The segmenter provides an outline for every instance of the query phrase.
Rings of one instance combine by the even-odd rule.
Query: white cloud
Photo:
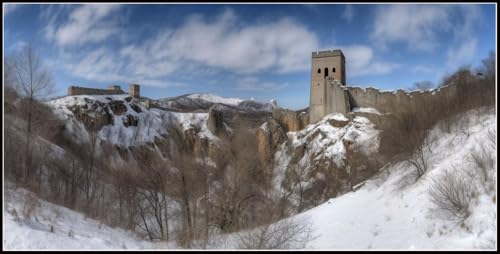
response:
[[[186,86],[189,84],[168,80],[163,75],[160,79],[158,75],[149,75],[149,73],[141,73],[141,71],[132,72],[128,71],[131,66],[117,55],[107,48],[99,48],[91,52],[85,52],[85,54],[81,54],[77,57],[74,55],[66,56],[65,62],[68,63],[63,67],[71,74],[88,80],[109,83],[117,82],[138,83],[145,86],[161,87]]]
[[[354,15],[353,5],[346,5],[346,6],[343,12],[341,17],[347,21],[349,23],[351,23],[353,19]]]
[[[169,35],[159,38],[165,48],[160,55],[168,55],[173,59],[193,61],[210,66],[215,66],[243,73],[250,73],[265,70],[276,70],[280,72],[287,72],[307,70],[309,66],[309,60],[311,52],[318,44],[315,34],[302,25],[290,19],[285,18],[274,22],[244,26],[239,26],[237,18],[232,11],[226,11],[212,22],[204,20],[201,16],[193,16],[184,24]]]
[[[55,21],[58,16],[49,16],[45,14],[41,14],[48,20],[47,25],[44,29],[45,38],[50,41],[53,39],[60,46],[66,46],[81,45],[85,43],[91,43],[100,42],[110,37],[110,36],[118,34],[120,30],[115,20],[107,18],[121,8],[120,5],[114,4],[86,4],[75,8],[69,15],[68,20],[64,23],[57,25]],[[45,13],[56,13],[60,14],[61,10],[59,7],[49,7]]]
[[[475,26],[482,21],[480,7],[477,5],[459,5],[457,8],[457,12],[461,14],[459,20],[463,22],[457,24],[454,28],[454,40],[472,39],[474,31],[474,26]]]
[[[245,77],[240,80],[238,84],[236,89],[239,90],[247,91],[268,92],[278,91],[287,88],[288,87],[288,83],[279,84],[277,83],[264,81],[260,81],[257,77]]]
[[[169,27],[158,29],[155,33],[144,40],[131,44],[119,43],[117,49],[107,46],[91,50],[79,44],[84,41],[70,39],[62,34],[69,33],[68,27],[80,27],[72,32],[79,33],[101,24],[97,21],[92,21],[90,25],[82,25],[81,21],[93,18],[99,20],[113,12],[112,8],[100,10],[78,9],[71,13],[72,21],[54,29],[53,39],[64,45],[73,45],[77,47],[59,47],[60,64],[71,74],[89,80],[104,82],[135,82],[152,86],[173,86],[186,85],[185,83],[172,81],[173,79],[200,83],[215,77],[222,78],[220,73],[233,73],[237,77],[252,75],[263,72],[286,73],[310,70],[311,52],[319,49],[317,36],[303,25],[287,18],[282,18],[272,22],[243,25],[234,13],[228,10],[210,20],[200,15],[192,15],[178,27]],[[390,73],[397,65],[376,60],[371,48],[363,45],[344,46],[331,48],[342,48],[347,58],[347,71],[349,76],[373,75]],[[286,88],[288,84],[278,84],[271,82],[247,79],[235,81],[236,89],[251,91],[274,91]],[[83,40],[88,42],[106,37],[103,35]]]
[[[460,44],[456,47],[450,48],[447,53],[447,66],[448,70],[453,70],[463,65],[471,64],[471,62],[476,54],[477,48],[477,39],[469,39]]]
[[[463,65],[470,65],[474,59],[477,52],[477,46],[478,42],[477,38],[474,34],[474,28],[481,20],[480,10],[478,6],[472,5],[462,5],[457,8],[458,12],[462,13],[461,18],[462,22],[461,25],[455,28],[454,37],[447,51],[447,61],[446,70],[452,72]]]
[[[124,45],[116,54],[108,50],[108,55],[98,59],[94,55],[100,51],[90,54],[80,61],[82,68],[75,68],[79,75],[95,77],[91,70],[98,68],[111,72],[125,73],[129,76],[134,76],[159,79],[174,74],[178,77],[209,75],[216,73],[215,68],[224,69],[241,74],[265,71],[272,71],[283,73],[308,70],[310,66],[310,54],[318,45],[315,34],[309,31],[303,26],[290,19],[285,18],[274,22],[243,26],[238,24],[238,19],[232,11],[227,10],[212,21],[205,20],[203,16],[197,15],[190,16],[179,28],[165,28],[160,30],[149,39],[137,44]],[[250,90],[253,84],[245,84],[241,87]],[[108,63],[119,67],[111,68]]]
[[[401,42],[406,43],[411,50],[429,51],[435,49],[438,44],[438,36],[440,32],[447,31],[452,27],[449,19],[450,11],[452,10],[449,6],[439,5],[418,5],[400,4],[398,5],[388,5],[381,7],[376,10],[373,30],[371,36],[374,39],[383,47],[386,47],[388,43]]]
[[[398,64],[379,61],[375,61],[373,58],[373,51],[370,47],[359,45],[353,45],[351,46],[340,46],[346,58],[346,75],[349,77],[353,77],[367,75],[377,75],[386,74],[391,72],[400,66]]]
[[[47,41],[52,42],[54,39],[57,26],[56,22],[59,18],[63,16],[63,11],[69,7],[65,5],[58,5],[52,4],[54,5],[45,5],[41,7],[42,9],[38,18],[41,23],[45,24],[43,28],[42,26],[41,32],[43,36]]]
[[[464,40],[473,39],[474,27],[481,19],[480,8],[476,5],[420,5],[400,4],[398,5],[388,5],[378,8],[375,13],[375,17],[371,38],[375,40],[381,48],[385,48],[392,43],[402,43],[407,45],[410,50],[423,51],[433,51],[439,46],[449,47],[451,43],[460,43]],[[446,41],[442,40],[443,36],[448,37]]]

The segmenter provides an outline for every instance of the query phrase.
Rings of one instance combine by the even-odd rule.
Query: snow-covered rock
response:
[[[164,135],[168,134],[168,126],[172,125],[177,126],[181,126],[184,130],[195,129],[197,134],[201,137],[217,141],[217,137],[207,128],[208,113],[189,113],[171,112],[153,108],[148,109],[135,99],[126,95],[80,95],[78,96],[68,96],[47,102],[55,111],[62,118],[67,120],[67,129],[79,139],[85,141],[89,141],[89,130],[95,128],[98,132],[98,138],[109,143],[126,147],[133,146],[138,146],[154,142],[157,138],[161,139]]]
[[[309,203],[303,204],[304,207],[310,207],[331,197],[348,192],[353,184],[365,179],[372,175],[362,172],[352,173],[360,167],[354,165],[361,155],[376,157],[379,143],[378,131],[370,121],[363,117],[356,117],[351,121],[341,114],[336,113],[325,116],[320,122],[309,125],[303,130],[287,133],[287,141],[278,146],[274,155],[273,171],[274,177],[274,186],[280,191],[288,191],[297,192],[297,183],[292,183],[287,177],[293,171],[299,170],[302,178],[300,184],[302,191]],[[355,160],[349,158],[357,156]],[[297,193],[295,197],[301,194]]]
[[[434,179],[454,165],[461,165],[469,168],[473,167],[469,158],[471,151],[492,139],[487,135],[492,131],[496,134],[496,119],[494,113],[480,116],[472,111],[467,120],[463,119],[451,133],[444,133],[437,126],[428,138],[434,139],[427,153],[430,169],[419,181],[415,183],[412,166],[404,162],[388,165],[375,177],[367,181],[359,190],[345,194],[295,216],[296,219],[311,219],[314,239],[305,248],[323,249],[495,249],[497,236],[496,190],[491,193],[480,192],[478,196],[472,203],[472,214],[461,224],[448,218],[440,216],[429,196],[429,187]],[[496,157],[495,147],[489,146],[487,152]],[[321,126],[311,126],[310,128],[318,128]],[[461,131],[464,127],[468,132]],[[496,166],[494,170],[496,180]],[[331,127],[320,127],[326,129]],[[367,137],[366,133],[361,135]]]
[[[373,108],[354,107],[353,109],[352,107],[352,112],[361,112],[374,114],[381,115],[381,114],[377,109]]]
[[[252,99],[248,100],[233,98],[227,98],[211,94],[201,93],[193,93],[174,97],[157,100],[160,105],[167,108],[178,109],[183,111],[188,110],[192,111],[201,109],[206,110],[211,107],[217,106],[217,110],[225,111],[244,112],[270,112],[277,107],[276,101],[267,103],[258,102]]]

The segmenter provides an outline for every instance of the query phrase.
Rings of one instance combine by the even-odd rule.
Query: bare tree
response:
[[[300,213],[304,208],[304,201],[305,185],[307,173],[306,167],[300,166],[298,162],[292,161],[288,166],[286,172],[285,185],[290,189],[288,193],[284,194],[282,198],[283,200],[282,202],[288,201],[289,198],[294,194],[298,197],[297,212]]]
[[[98,142],[98,130],[95,123],[95,119],[93,117],[90,122],[90,126],[87,128],[89,136],[88,144],[85,145],[84,154],[86,164],[84,169],[83,182],[83,186],[85,197],[85,208],[87,212],[90,212],[91,205],[94,200],[96,196],[97,180],[96,171],[96,153]]]
[[[224,156],[218,157],[216,163],[219,174],[217,180],[219,183],[214,191],[213,209],[214,222],[223,233],[232,232],[261,223],[258,208],[265,205],[266,199],[264,192],[269,182],[259,163],[256,140],[253,132],[243,129],[234,129],[233,136],[227,142],[228,150],[224,152]]]
[[[390,129],[384,130],[382,134],[384,139],[384,143],[389,149],[393,149],[397,157],[401,158],[411,164],[416,169],[416,179],[420,178],[428,169],[428,155],[430,151],[430,141],[428,135],[431,125],[428,120],[420,119],[417,112],[409,112],[397,115],[394,119],[394,125]]]
[[[27,184],[30,181],[32,164],[32,139],[33,115],[35,100],[43,98],[52,92],[53,84],[51,73],[48,70],[44,65],[41,58],[31,44],[25,47],[8,58],[7,59],[7,64],[9,72],[8,76],[12,81],[20,95],[26,99],[26,105],[24,114],[26,120],[24,157],[24,179]]]

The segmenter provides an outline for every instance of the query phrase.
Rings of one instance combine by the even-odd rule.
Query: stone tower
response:
[[[345,86],[346,82],[345,67],[345,58],[341,50],[337,50],[314,52],[312,52],[310,99],[310,105],[309,109],[310,115],[310,123],[315,123],[328,113],[329,104],[330,104],[329,100],[335,99],[327,96],[330,92],[326,90],[330,89],[327,83],[328,81],[336,80]]]
[[[129,87],[129,95],[133,97],[138,98],[140,97],[140,85],[136,84],[130,84]]]

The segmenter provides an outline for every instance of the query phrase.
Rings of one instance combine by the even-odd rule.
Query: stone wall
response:
[[[368,107],[377,109],[380,113],[397,113],[414,111],[418,111],[424,104],[433,100],[438,100],[444,96],[448,97],[453,96],[456,91],[456,87],[452,85],[441,87],[441,88],[428,91],[414,91],[410,92],[402,90],[392,91],[383,91],[373,88],[347,87],[347,92],[349,99],[349,103],[351,107],[361,107],[365,108]]]
[[[120,94],[124,94],[125,92],[115,86],[105,89],[100,89],[81,87],[75,86],[72,86],[68,87],[68,95],[72,96],[73,95],[109,95]]]
[[[438,105],[439,100],[443,100],[446,97],[454,96],[456,92],[456,86],[450,85],[431,90],[421,91],[407,91],[403,90],[391,91],[381,91],[375,88],[346,87],[331,78],[325,78],[325,92],[324,96],[326,101],[325,105],[318,105],[310,109],[310,123],[314,123],[318,121],[328,114],[337,112],[346,115],[351,112],[353,107],[366,108],[373,108],[382,113],[388,113],[397,114],[407,112],[417,111],[421,109],[426,105]]]
[[[350,102],[349,95],[347,92],[347,88],[341,84],[338,80],[330,79],[332,78],[327,78],[325,82],[326,82],[326,97],[328,98],[325,105],[325,115],[333,112],[337,112],[341,113],[345,115],[351,111],[351,107]]]

